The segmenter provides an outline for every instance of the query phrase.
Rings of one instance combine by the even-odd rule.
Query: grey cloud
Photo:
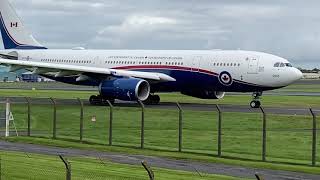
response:
[[[51,48],[70,48],[74,46],[84,46],[88,48],[105,49],[109,48],[132,49],[234,49],[255,50],[273,53],[291,60],[300,66],[315,66],[319,67],[318,62],[320,43],[320,15],[318,11],[320,1],[312,0],[308,1],[290,0],[267,0],[263,1],[241,0],[228,0],[224,1],[216,0],[192,0],[188,1],[180,0],[124,0],[120,1],[109,0],[11,0],[25,23],[39,41]],[[163,23],[150,22],[159,20]],[[131,19],[136,16],[136,20]],[[143,22],[143,18],[148,19]]]

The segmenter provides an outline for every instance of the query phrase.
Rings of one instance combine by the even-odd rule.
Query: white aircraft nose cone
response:
[[[296,72],[294,72],[295,76],[296,81],[297,80],[299,80],[303,77],[303,73],[298,69],[296,67],[294,71]]]

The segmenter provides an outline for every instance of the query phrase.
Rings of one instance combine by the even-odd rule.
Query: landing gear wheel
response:
[[[158,95],[152,95],[150,94],[147,100],[143,101],[145,104],[152,105],[156,105],[160,103],[160,96]]]
[[[250,103],[250,107],[253,108],[260,108],[261,105],[260,98],[262,96],[262,92],[253,92],[252,96],[253,98],[253,99]]]
[[[261,102],[256,100],[254,100],[250,102],[250,107],[253,108],[260,108],[261,104]]]
[[[159,104],[160,102],[160,96],[158,95],[154,95],[153,98],[153,104]]]
[[[106,98],[99,95],[98,96],[94,95],[92,95],[89,99],[90,104],[93,105],[109,105],[107,101],[108,99],[112,105],[113,103],[114,105],[115,100],[110,98]]]
[[[107,101],[109,100],[110,103],[113,104],[115,103],[115,99],[107,98],[102,98],[102,105],[107,105],[108,107],[109,103]]]
[[[98,96],[94,95],[92,95],[91,97],[90,95],[89,101],[91,105],[97,105],[101,104],[101,100]]]

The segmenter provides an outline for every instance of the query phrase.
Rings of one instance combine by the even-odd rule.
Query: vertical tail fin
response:
[[[38,42],[34,39],[32,35],[28,32],[24,26],[13,8],[8,1],[9,0],[0,0],[0,28],[3,42],[5,50],[6,49],[47,49],[44,47]]]

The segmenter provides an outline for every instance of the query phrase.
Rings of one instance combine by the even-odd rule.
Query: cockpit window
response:
[[[285,63],[286,66],[289,67],[294,67],[289,63]]]
[[[274,67],[294,67],[289,63],[284,63],[278,62],[274,64]]]

